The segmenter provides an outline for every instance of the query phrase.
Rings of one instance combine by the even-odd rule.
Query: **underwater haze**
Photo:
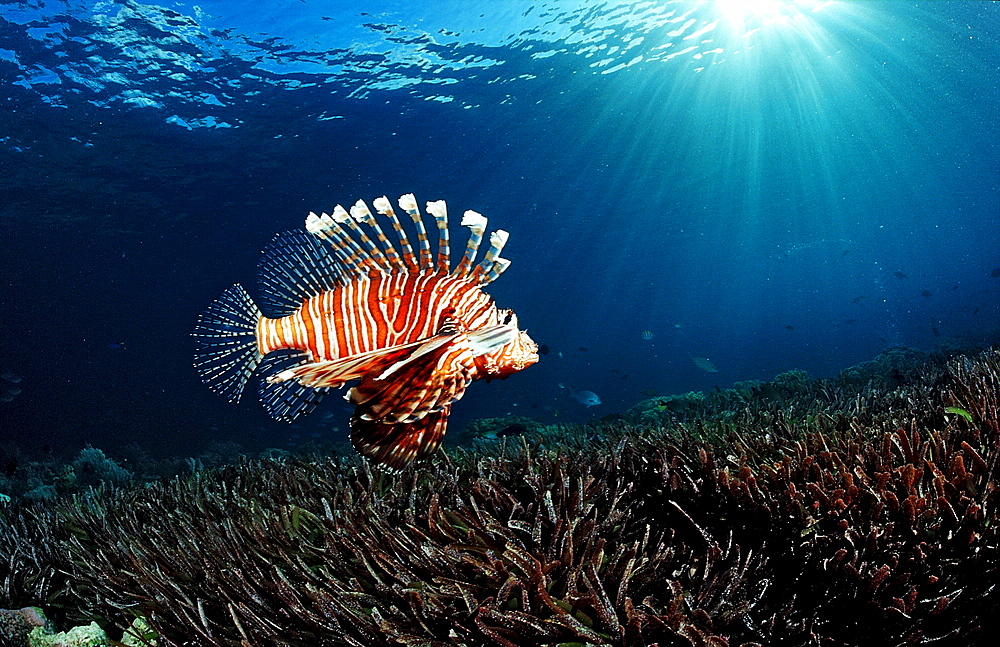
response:
[[[184,2],[0,0],[0,436],[29,452],[141,446],[157,454],[191,455],[213,442],[237,441],[249,451],[294,446],[311,438],[345,440],[351,407],[334,397],[293,426],[271,420],[252,396],[236,406],[209,391],[192,367],[192,332],[199,312],[237,281],[255,294],[257,257],[276,232],[302,227],[307,213],[412,192],[420,203],[444,198],[453,214],[472,208],[509,233],[510,269],[487,290],[542,346],[542,361],[505,381],[474,385],[453,410],[449,440],[471,419],[517,413],[550,424],[618,414],[649,396],[708,390],[798,369],[825,378],[896,345],[930,351],[997,343],[1000,307],[1000,2],[552,1],[272,1],[254,4],[219,0]]]

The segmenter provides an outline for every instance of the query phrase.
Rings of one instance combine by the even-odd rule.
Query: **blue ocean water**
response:
[[[453,213],[475,208],[512,235],[505,254],[514,264],[489,290],[548,351],[539,364],[503,382],[474,385],[454,410],[452,430],[474,418],[514,413],[548,422],[579,421],[623,411],[649,395],[713,389],[798,369],[823,378],[899,344],[926,351],[997,342],[1000,324],[1000,4],[980,2],[576,1],[341,1],[197,2],[2,0],[0,8],[0,428],[3,441],[37,449],[140,445],[154,452],[187,455],[214,441],[236,441],[252,451],[318,435],[344,439],[350,407],[334,398],[296,427],[271,421],[252,399],[231,406],[202,385],[191,365],[191,332],[198,313],[235,281],[254,288],[258,253],[278,231],[301,227],[306,213],[412,191],[420,201],[446,199]],[[570,393],[595,393],[602,403],[587,407]]]

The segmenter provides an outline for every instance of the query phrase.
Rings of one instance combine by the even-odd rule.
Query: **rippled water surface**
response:
[[[335,401],[294,428],[271,422],[253,402],[230,406],[200,384],[191,366],[190,331],[199,312],[232,282],[253,286],[257,256],[276,231],[299,227],[308,211],[413,191],[421,201],[445,199],[455,212],[476,208],[512,235],[506,253],[514,265],[490,290],[549,351],[538,365],[501,383],[475,386],[456,407],[453,427],[475,417],[519,413],[550,423],[614,414],[649,396],[715,388],[796,369],[826,377],[897,344],[928,350],[996,341],[1000,311],[1000,116],[1000,4],[972,2],[456,2],[228,2],[38,2],[0,2],[0,300],[0,372],[18,378],[0,382],[0,434],[24,444],[58,446],[142,444],[158,451],[185,453],[212,440],[238,440],[250,448],[294,444],[313,435],[342,439],[350,409]],[[597,394],[602,404],[588,407],[570,393]]]

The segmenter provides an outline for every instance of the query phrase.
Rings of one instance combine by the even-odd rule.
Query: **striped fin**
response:
[[[312,388],[326,387],[331,388],[340,387],[347,381],[361,378],[368,374],[380,374],[405,356],[409,356],[426,343],[426,339],[340,358],[296,365],[268,376],[267,381],[272,384],[294,381]]]
[[[366,204],[363,200],[359,200],[350,208],[350,215],[355,221],[364,223],[371,227],[380,243],[385,251],[385,258],[387,258],[384,264],[387,271],[391,272],[394,269],[405,269],[399,255],[383,231],[375,218]]]
[[[367,420],[363,417],[366,410],[361,406],[351,419],[351,442],[361,455],[391,471],[402,470],[415,460],[431,455],[437,450],[446,431],[451,405],[447,405],[439,411],[431,413],[420,419],[409,423],[389,423]]]
[[[365,274],[375,270],[388,270],[388,263],[383,255],[379,251],[371,240],[350,214],[340,205],[336,205],[331,215],[334,221],[342,226],[344,225],[361,239],[361,243],[358,242],[345,231],[343,235],[344,241],[352,251],[352,258]]]
[[[438,335],[379,374],[370,374],[348,392],[348,400],[357,405],[366,405],[365,418],[387,422],[411,422],[458,400],[475,377],[475,358],[498,349],[516,338],[517,329],[507,325],[496,325],[470,333],[447,333]]]
[[[222,395],[231,401],[238,402],[250,377],[262,359],[257,343],[256,326],[262,315],[244,288],[238,284],[229,288],[200,315],[192,335],[196,344],[194,367],[211,390]]]
[[[492,266],[482,282],[487,284],[492,282],[498,278],[510,265],[510,260],[499,257],[496,257]]]
[[[507,232],[499,230],[490,234],[490,247],[482,260],[476,265],[476,259],[489,221],[479,213],[469,210],[464,213],[460,225],[470,227],[470,235],[463,255],[455,269],[450,271],[451,258],[450,239],[446,203],[442,200],[427,203],[427,212],[434,217],[438,235],[437,258],[433,254],[426,227],[413,194],[404,194],[399,199],[399,205],[409,216],[416,231],[418,250],[416,254],[401,222],[386,196],[375,199],[373,205],[376,212],[388,217],[399,241],[399,252],[394,246],[365,202],[359,199],[348,212],[338,204],[331,215],[310,213],[306,221],[307,231],[328,241],[333,248],[333,255],[348,274],[367,275],[374,271],[386,273],[406,272],[419,273],[434,271],[460,278],[470,278],[479,285],[491,283],[509,266],[510,261],[499,256],[509,236]],[[378,246],[361,225],[367,225],[378,242]]]
[[[470,227],[470,236],[463,257],[452,274],[457,277],[464,278],[468,276],[482,240],[482,237],[488,222],[486,218],[477,212],[468,209],[463,215],[461,225]]]
[[[419,266],[411,245],[401,224],[387,197],[383,196],[373,201],[373,205],[378,213],[388,216],[399,239],[402,252],[402,256],[408,268],[413,271],[419,271]]]
[[[422,270],[432,270],[432,258],[427,232],[425,227],[414,196],[411,192],[400,197],[398,201],[399,205],[410,217],[414,225],[416,231],[419,253],[419,265]]]
[[[429,456],[438,448],[446,430],[452,404],[459,399],[476,376],[475,357],[501,347],[517,334],[517,330],[508,325],[497,325],[469,334],[449,334],[448,337],[465,337],[465,342],[439,345],[434,351],[413,359],[391,372],[391,379],[365,378],[348,393],[349,399],[358,406],[350,422],[352,443],[363,456],[391,470],[401,470],[417,459]]]
[[[437,271],[441,273],[448,273],[450,269],[450,252],[449,235],[446,202],[442,200],[426,203],[426,209],[435,219],[439,235],[437,262]]]
[[[276,420],[291,422],[298,417],[312,412],[330,390],[329,388],[312,388],[304,386],[296,381],[272,383],[265,379],[261,379],[259,387],[260,400],[271,417]],[[309,356],[306,352],[287,349],[283,349],[268,354],[261,363],[259,373],[263,376],[268,376],[291,366],[298,365],[306,361]]]
[[[476,266],[472,272],[472,276],[479,279],[479,284],[485,284],[492,281],[491,276],[495,278],[510,264],[506,259],[501,259],[504,263],[499,269],[495,268],[495,261],[505,245],[509,237],[508,231],[498,230],[490,234],[490,242],[491,246],[481,263]]]
[[[296,310],[307,299],[335,288],[343,282],[343,270],[331,250],[321,244],[317,238],[302,231],[290,231],[277,234],[265,250],[259,263],[259,284],[262,308],[270,316],[278,317],[285,316]]]
[[[332,248],[335,255],[350,273],[357,274],[363,273],[363,266],[359,264],[358,259],[362,251],[358,245],[336,221],[328,214],[317,215],[311,212],[306,219],[306,230],[311,234],[328,242]]]
[[[357,247],[353,248],[359,253],[359,263],[367,270],[380,269],[387,272],[391,270],[389,262],[364,230],[357,224],[356,219],[352,216],[354,208],[351,215],[339,204],[334,207],[332,217],[334,221],[341,224],[346,223],[347,227],[361,240],[360,245],[349,236],[345,236]]]

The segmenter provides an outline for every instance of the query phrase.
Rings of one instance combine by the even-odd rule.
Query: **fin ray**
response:
[[[306,300],[326,291],[333,290],[344,281],[344,270],[330,249],[322,245],[316,237],[302,231],[288,231],[277,234],[263,252],[259,265],[259,288],[263,310],[273,317],[285,316],[293,312]]]
[[[347,381],[361,378],[368,373],[376,372],[380,373],[403,357],[410,354],[424,344],[426,340],[418,341],[340,358],[300,364],[271,375],[267,378],[268,382],[274,384],[296,379],[301,384],[314,388],[325,387],[333,388],[341,386]]]
[[[262,376],[259,387],[260,400],[272,419],[290,422],[299,417],[313,411],[330,389],[326,388],[313,388],[305,386],[295,380],[273,383],[269,382],[266,377],[291,366],[303,364],[307,359],[308,353],[284,349],[267,354],[261,363],[258,371]]]
[[[384,423],[367,420],[362,417],[363,408],[351,418],[351,441],[357,451],[368,459],[393,471],[401,470],[417,459],[426,457],[437,450],[446,431],[451,406],[447,405],[440,411],[432,413],[416,421],[408,423]]]
[[[201,314],[192,334],[196,344],[194,367],[211,390],[222,395],[233,402],[238,402],[250,377],[262,359],[257,343],[256,326],[262,314],[242,285],[236,284],[228,289]]]

